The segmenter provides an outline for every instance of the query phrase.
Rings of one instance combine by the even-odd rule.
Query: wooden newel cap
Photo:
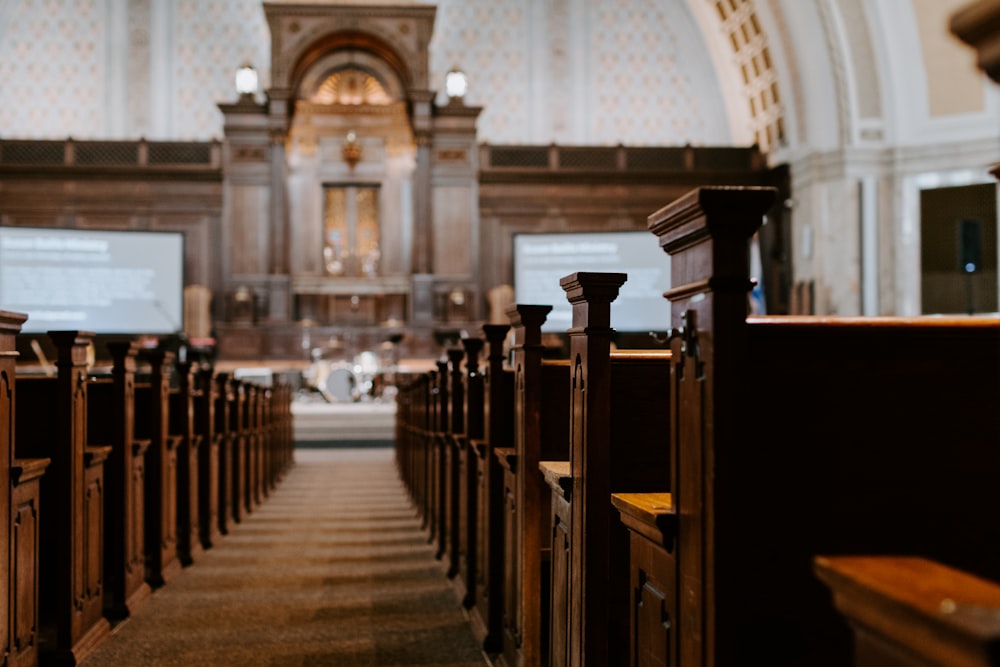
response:
[[[86,365],[86,348],[93,340],[96,334],[92,332],[75,330],[59,330],[46,333],[57,350],[57,360],[55,364]]]
[[[574,328],[585,327],[589,329],[596,328],[610,328],[610,305],[619,295],[620,288],[627,280],[627,273],[578,272],[561,278],[560,284],[566,293],[573,310],[572,323]]]
[[[777,193],[776,187],[752,187],[720,186],[697,188],[652,214],[647,219],[648,229],[659,238],[660,246],[671,255],[709,238],[733,237],[742,240],[749,239],[762,223],[763,217],[773,204]]]
[[[541,328],[552,309],[552,305],[538,305],[512,304],[506,311],[514,331],[514,341],[516,345],[541,345]]]
[[[20,331],[27,318],[26,314],[9,311],[0,310],[0,351],[9,352],[13,353],[16,347],[15,338]]]
[[[507,335],[511,327],[509,324],[483,324],[482,329],[485,336],[488,341],[493,344],[499,341],[503,341]]]
[[[469,360],[474,362],[478,360],[479,355],[484,346],[485,342],[482,338],[474,337],[464,337],[461,341],[466,354],[469,358]]]

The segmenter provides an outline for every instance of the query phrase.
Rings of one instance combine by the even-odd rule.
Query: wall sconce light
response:
[[[237,92],[241,97],[250,97],[254,96],[258,89],[258,74],[254,67],[249,63],[245,63],[236,70],[235,81],[235,85]]]
[[[342,150],[342,156],[344,160],[349,166],[353,170],[362,157],[362,150],[360,145],[357,140],[356,134],[353,130],[348,132]]]
[[[446,75],[445,82],[446,93],[450,100],[456,102],[461,102],[467,92],[468,84],[466,74],[456,66],[451,69]]]

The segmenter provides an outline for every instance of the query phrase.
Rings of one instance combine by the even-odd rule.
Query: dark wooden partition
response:
[[[482,329],[487,345],[484,387],[483,438],[471,441],[476,453],[477,481],[477,528],[476,603],[469,613],[473,630],[487,652],[497,653],[502,649],[504,580],[504,510],[505,506],[504,483],[504,471],[496,454],[496,450],[513,447],[514,391],[513,371],[505,365],[504,342],[510,329],[509,325],[485,324]]]
[[[220,490],[220,452],[225,433],[216,431],[217,420],[216,411],[219,400],[219,384],[216,380],[213,369],[209,366],[204,366],[197,369],[195,376],[197,387],[194,411],[195,434],[201,440],[198,451],[197,480],[198,518],[199,538],[203,548],[211,548],[217,540],[220,533],[219,498]]]
[[[171,434],[169,428],[170,373],[174,360],[174,352],[164,350],[141,350],[140,357],[144,371],[136,380],[135,403],[137,438],[151,442],[146,453],[145,502],[146,572],[147,582],[156,589],[171,579],[181,570],[181,562],[178,556],[177,485],[179,436]]]
[[[514,334],[513,354],[514,386],[514,450],[497,449],[495,453],[504,468],[504,622],[502,659],[508,667],[547,663],[550,551],[549,524],[551,495],[539,467],[541,460],[567,460],[569,455],[569,362],[565,360],[545,360],[540,330],[552,306],[514,304],[507,311]]]
[[[457,440],[460,472],[459,487],[460,505],[462,509],[459,542],[459,579],[463,596],[462,605],[469,610],[476,604],[477,582],[477,535],[479,515],[478,508],[478,470],[477,457],[472,442],[484,438],[484,387],[479,355],[485,343],[482,338],[466,337],[462,341],[465,357],[465,372],[462,380],[464,387],[462,408],[464,432]]]
[[[49,337],[56,350],[57,377],[21,377],[17,383],[15,440],[18,455],[32,458],[49,458],[51,462],[41,483],[41,519],[39,523],[39,660],[76,663],[84,659],[109,636],[110,624],[103,614],[104,578],[103,557],[104,535],[104,462],[111,450],[110,445],[92,446],[87,445],[87,349],[93,338],[93,333],[77,331],[49,332]]]
[[[107,341],[106,346],[112,358],[111,376],[92,378],[88,386],[88,441],[92,444],[103,443],[111,446],[111,452],[105,464],[105,516],[104,571],[105,575],[104,608],[106,617],[113,620],[126,618],[142,606],[152,592],[145,580],[145,455],[151,441],[136,438],[135,411],[135,374],[139,343],[131,340]]]
[[[50,462],[48,458],[17,458],[15,443],[16,419],[16,338],[27,317],[23,314],[0,310],[0,490],[0,515],[4,524],[0,531],[0,563],[4,572],[3,601],[0,605],[0,632],[7,665],[19,667],[31,667],[37,664],[39,641],[38,631],[40,488],[41,477]]]
[[[203,551],[200,535],[199,514],[199,468],[200,448],[204,441],[203,435],[196,429],[195,410],[196,402],[201,399],[201,391],[195,376],[195,370],[189,361],[178,361],[173,369],[175,382],[170,391],[169,414],[170,434],[177,438],[177,527],[178,555],[183,566],[194,562]]]
[[[573,326],[569,331],[571,364],[571,437],[569,462],[541,463],[552,490],[551,650],[550,665],[594,665],[625,664],[629,657],[628,534],[608,503],[612,493],[647,492],[662,488],[669,475],[670,352],[664,351],[610,351],[613,332],[610,306],[627,277],[623,274],[575,273],[560,281],[573,308]]]
[[[460,571],[461,551],[461,534],[465,511],[460,493],[460,480],[462,475],[461,460],[462,442],[465,438],[464,417],[464,394],[465,390],[461,365],[465,354],[463,348],[449,348],[447,352],[447,380],[448,420],[444,436],[445,477],[446,519],[447,531],[446,542],[447,576],[455,580],[456,590],[461,600],[465,597],[464,583],[458,576]]]
[[[232,521],[233,473],[232,463],[235,434],[230,411],[235,401],[235,393],[231,376],[226,373],[217,373],[213,379],[217,389],[215,405],[215,432],[218,438],[219,446],[218,491],[218,530],[221,535],[227,535]]]
[[[730,665],[762,660],[771,665],[847,665],[852,658],[851,632],[830,601],[830,593],[813,574],[813,557],[858,553],[919,555],[991,580],[1000,579],[1000,524],[993,520],[1000,495],[994,472],[1000,468],[1000,422],[994,413],[1000,397],[1000,319],[987,317],[881,318],[747,317],[749,240],[773,201],[774,191],[755,188],[700,188],[649,217],[649,225],[671,257],[672,287],[670,291],[675,400],[671,416],[674,482],[670,486],[675,523],[675,570],[666,583],[677,609],[666,638],[670,662],[685,665]]]
[[[433,377],[434,387],[432,394],[432,404],[434,408],[433,435],[433,476],[434,496],[433,505],[434,527],[431,534],[437,546],[436,558],[442,560],[447,570],[447,562],[446,558],[450,535],[449,530],[448,515],[449,505],[448,490],[450,478],[449,463],[449,440],[448,436],[450,408],[447,361],[438,359],[436,372]]]

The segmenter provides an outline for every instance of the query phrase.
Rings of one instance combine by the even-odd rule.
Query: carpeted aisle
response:
[[[196,562],[155,593],[145,607],[115,630],[111,638],[82,663],[84,667],[123,666],[326,666],[343,667],[433,665],[443,667],[482,667],[488,664],[474,640],[466,618],[398,478],[391,448],[363,449],[296,449],[296,463],[270,498]]]

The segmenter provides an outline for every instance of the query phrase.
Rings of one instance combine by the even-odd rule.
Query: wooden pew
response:
[[[198,516],[199,538],[203,548],[212,548],[221,533],[220,502],[220,454],[225,436],[225,432],[217,431],[217,419],[216,410],[219,403],[220,389],[212,366],[201,366],[196,372],[197,389],[194,410],[195,432],[201,442],[198,452]]]
[[[465,353],[463,348],[451,348],[446,351],[447,360],[445,381],[447,385],[448,417],[443,436],[443,452],[445,460],[445,523],[447,527],[445,553],[447,560],[446,576],[454,580],[460,601],[465,598],[465,589],[462,581],[458,577],[460,571],[461,549],[461,535],[464,510],[460,486],[460,480],[462,476],[461,458],[462,440],[464,436],[464,388],[461,365]]]
[[[104,553],[104,615],[112,621],[124,619],[137,611],[149,598],[151,590],[146,581],[146,557],[144,503],[145,499],[145,455],[151,440],[136,438],[135,389],[136,358],[140,347],[138,342],[133,340],[108,341],[105,346],[112,358],[111,375],[91,378],[87,388],[88,415],[87,424],[88,444],[108,444],[112,449],[105,464]]]
[[[181,570],[181,562],[178,556],[177,479],[179,436],[169,432],[170,371],[174,361],[174,352],[166,350],[146,349],[141,351],[139,356],[145,371],[136,379],[135,394],[136,438],[150,442],[146,455],[145,500],[146,580],[154,589],[171,580]]]
[[[924,667],[931,665],[982,667],[1000,665],[1000,585],[923,558],[899,556],[821,556],[814,559],[816,574],[831,589],[836,607],[849,621],[854,635],[854,667]]]
[[[236,390],[232,377],[227,373],[217,373],[214,380],[217,390],[215,406],[215,431],[219,437],[218,498],[218,527],[220,535],[226,535],[233,520],[234,474],[233,463],[236,437],[235,420],[231,413],[236,403]]]
[[[177,439],[177,544],[178,556],[182,565],[190,565],[200,556],[203,550],[200,536],[199,513],[199,466],[200,448],[205,437],[196,430],[195,409],[196,402],[201,398],[201,391],[194,374],[194,369],[189,361],[177,361],[171,370],[175,381],[169,392],[169,434]]]
[[[476,452],[477,501],[478,519],[476,523],[476,594],[475,605],[470,611],[470,621],[475,635],[487,653],[493,654],[501,652],[503,635],[504,553],[504,470],[495,452],[499,449],[513,450],[514,396],[514,383],[513,370],[505,366],[504,341],[510,329],[510,325],[484,324],[483,331],[487,346],[487,357],[483,385],[483,438],[470,441]]]
[[[448,486],[450,478],[448,466],[448,447],[449,409],[448,376],[447,361],[439,359],[436,363],[437,368],[434,376],[434,389],[432,393],[432,401],[434,420],[432,424],[433,452],[432,474],[434,491],[432,512],[434,520],[431,533],[437,548],[435,556],[438,560],[442,560],[446,567],[445,557],[447,553],[449,535],[448,518]]]
[[[232,479],[230,504],[231,520],[236,523],[240,523],[247,512],[247,455],[249,434],[247,429],[248,383],[234,377],[232,379],[233,390],[232,401],[229,407],[229,413],[233,438],[231,444],[231,455],[230,466],[232,473]]]
[[[462,378],[463,398],[461,409],[464,432],[455,439],[458,449],[460,522],[458,549],[459,554],[458,573],[462,605],[468,610],[476,604],[477,582],[476,566],[477,568],[478,474],[477,456],[471,442],[483,437],[484,402],[485,398],[483,379],[479,366],[479,356],[484,344],[483,338],[463,337],[462,342],[465,358],[465,372]]]
[[[0,623],[1,643],[7,663],[13,667],[31,667],[38,663],[39,629],[39,555],[40,485],[41,478],[50,462],[48,458],[17,458],[15,451],[16,411],[16,338],[27,318],[24,314],[0,310],[0,489],[5,489],[0,495],[0,515],[6,524],[0,531],[0,551],[5,574],[4,600],[0,608],[3,617]]]
[[[552,306],[514,304],[507,311],[514,333],[513,355],[515,400],[514,405],[514,449],[496,449],[495,453],[504,468],[505,501],[504,520],[504,627],[501,659],[507,667],[542,664],[547,662],[549,549],[551,542],[548,535],[551,495],[539,467],[541,460],[566,460],[569,455],[569,362],[565,360],[543,360],[544,347],[541,342],[541,328]]]
[[[18,455],[31,458],[49,458],[51,462],[41,482],[40,497],[42,519],[39,524],[39,660],[77,664],[109,637],[110,624],[103,614],[104,580],[103,554],[104,481],[103,466],[112,446],[88,446],[87,441],[87,386],[86,373],[87,349],[95,334],[78,331],[57,331],[48,334],[56,349],[57,377],[22,377],[18,379],[15,406],[15,440]]]
[[[670,509],[647,511],[660,531],[667,560],[658,581],[667,630],[665,647],[642,646],[643,632],[633,623],[639,657],[659,653],[670,665],[725,665],[761,659],[772,665],[846,665],[851,661],[850,629],[829,603],[829,593],[812,572],[812,558],[857,553],[919,555],[994,581],[1000,576],[1000,526],[993,519],[1000,493],[993,472],[1000,467],[1000,424],[992,408],[1000,402],[1000,320],[982,317],[884,318],[747,317],[748,243],[775,197],[768,188],[700,188],[650,216],[649,226],[671,258],[671,346],[674,358],[672,415]],[[653,577],[633,560],[638,579],[648,584]]]
[[[552,565],[551,570],[550,665],[595,665],[626,664],[629,656],[628,534],[609,504],[610,493],[647,492],[662,488],[664,480],[669,478],[669,429],[664,427],[670,408],[670,353],[666,351],[612,351],[611,305],[626,279],[625,273],[575,273],[560,280],[573,311],[569,353],[573,362],[570,398],[572,421],[569,461],[542,462],[541,469],[552,491],[551,538]]]
[[[243,511],[247,514],[251,514],[259,503],[259,487],[256,473],[259,450],[259,394],[257,384],[245,380],[242,384],[244,389],[245,399],[241,429],[243,433],[243,456],[240,474],[243,486]]]
[[[433,382],[430,373],[420,372],[398,373],[397,416],[397,449],[404,478],[417,511],[422,520],[421,528],[430,534],[432,523],[431,499],[433,486],[431,472],[432,453],[429,444],[431,440],[431,395]]]

